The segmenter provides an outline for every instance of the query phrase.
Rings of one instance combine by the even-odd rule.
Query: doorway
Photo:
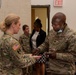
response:
[[[42,28],[45,32],[46,30],[47,36],[49,34],[50,24],[50,5],[32,5],[31,8],[31,30],[33,30],[33,25],[36,18],[40,18],[42,23]]]

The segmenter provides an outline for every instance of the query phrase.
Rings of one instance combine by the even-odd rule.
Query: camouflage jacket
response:
[[[29,41],[30,37],[30,36],[31,35],[27,36],[24,34],[22,34],[19,39],[20,45],[21,43],[22,48],[25,53],[31,53],[30,45]]]
[[[31,58],[29,54],[25,54],[22,49],[22,48],[17,40],[10,35],[9,34],[5,34],[1,37],[0,42],[0,68],[1,72],[0,70],[0,75],[21,75],[22,71],[21,72],[21,68],[24,68],[31,65],[35,63],[35,60],[32,56]]]
[[[53,30],[50,31],[49,36],[48,35],[45,41],[42,45],[38,47],[41,51],[41,52],[47,50],[45,49],[49,48],[49,52],[51,52],[51,50],[56,50],[56,59],[53,59],[49,58],[48,65],[49,65],[49,69],[48,70],[52,73],[64,75],[74,75],[75,69],[75,63],[74,56],[76,56],[76,36],[74,32],[67,27],[66,27],[64,31],[63,32],[58,34],[59,33],[57,33]]]

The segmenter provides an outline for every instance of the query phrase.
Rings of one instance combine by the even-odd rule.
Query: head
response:
[[[29,26],[25,24],[25,26],[24,24],[22,28],[24,32],[24,34],[29,34]]]
[[[11,30],[13,31],[13,34],[17,34],[20,28],[21,23],[20,22],[20,17],[14,14],[9,14],[5,19],[3,25],[5,27],[4,30],[5,28],[4,32],[5,32],[10,29]]]
[[[41,27],[42,29],[42,24],[40,19],[38,19],[40,18],[36,19],[34,23],[34,27],[35,31],[40,31]]]
[[[59,12],[55,14],[52,19],[52,26],[54,30],[54,31],[58,32],[62,32],[67,24],[66,23],[66,18],[65,14],[64,14],[60,12]]]

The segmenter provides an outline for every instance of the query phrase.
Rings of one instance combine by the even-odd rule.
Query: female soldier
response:
[[[3,36],[1,37],[0,44],[0,68],[1,72],[0,70],[0,75],[22,75],[22,69],[20,68],[24,68],[33,64],[34,64],[37,57],[35,57],[30,54],[31,55],[27,54],[24,54],[23,50],[22,52],[22,46],[21,48],[19,41],[18,43],[18,39],[17,41],[13,36],[13,34],[17,34],[20,28],[21,23],[20,22],[20,17],[14,14],[9,14],[5,19],[3,24],[3,28],[1,27],[4,32]]]

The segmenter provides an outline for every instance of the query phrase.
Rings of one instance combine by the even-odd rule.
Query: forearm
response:
[[[40,54],[41,53],[48,51],[49,47],[49,46],[48,42],[45,42],[38,47],[38,49],[40,50]]]
[[[31,56],[29,55],[31,54],[26,54],[22,56],[19,61],[21,63],[19,64],[21,68],[23,68],[33,65],[35,63],[36,59]]]
[[[72,54],[70,53],[56,53],[56,59],[60,59],[61,60],[70,62],[74,61],[74,58]]]

